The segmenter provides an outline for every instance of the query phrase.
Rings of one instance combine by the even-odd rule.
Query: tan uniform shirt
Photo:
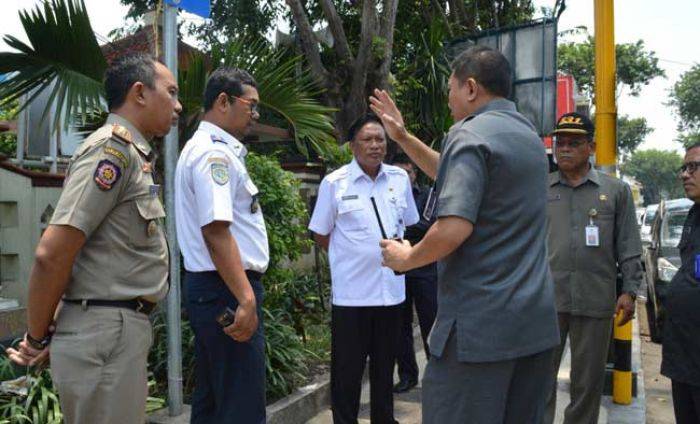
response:
[[[619,266],[623,280],[622,292],[633,292],[638,289],[642,277],[641,260],[641,242],[636,222],[633,198],[630,189],[623,181],[591,169],[584,183],[574,188],[566,184],[557,171],[549,175],[549,187],[547,207],[547,230],[549,262],[555,283],[555,297],[558,312],[594,317],[610,317],[614,312],[617,297],[616,282]],[[586,246],[586,226],[590,225],[591,218],[599,233],[599,247]]]
[[[168,249],[161,221],[166,215],[160,199],[160,187],[154,183],[151,147],[144,137],[124,118],[111,113],[106,125],[89,136],[72,158],[62,193],[51,221],[52,225],[69,225],[82,231],[86,237],[86,242],[75,260],[65,298],[78,299],[126,300],[140,298],[154,302],[164,297],[168,289]]]

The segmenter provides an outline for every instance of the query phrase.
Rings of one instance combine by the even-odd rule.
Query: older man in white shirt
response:
[[[357,423],[362,376],[368,355],[370,360],[371,423],[395,423],[393,412],[393,369],[401,321],[401,304],[405,298],[405,284],[404,277],[383,266],[379,241],[384,238],[402,238],[406,226],[414,224],[419,220],[409,177],[403,169],[382,163],[386,153],[386,134],[380,120],[375,115],[367,115],[357,120],[351,127],[348,133],[354,158],[352,162],[326,176],[321,183],[318,198],[309,227],[319,245],[328,250],[332,283],[332,314],[331,399],[334,423]]]

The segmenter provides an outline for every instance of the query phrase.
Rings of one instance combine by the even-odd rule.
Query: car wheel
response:
[[[645,305],[649,330],[650,337],[652,342],[657,343],[661,343],[660,327],[658,323],[658,319],[654,305],[654,298],[647,291],[647,299]]]

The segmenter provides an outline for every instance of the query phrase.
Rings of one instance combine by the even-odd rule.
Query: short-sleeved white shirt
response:
[[[201,228],[214,221],[223,221],[230,222],[229,230],[237,241],[244,270],[263,272],[267,269],[269,259],[269,250],[266,229],[261,209],[257,201],[258,189],[248,175],[244,161],[247,150],[236,138],[212,123],[202,121],[192,138],[187,142],[180,155],[175,174],[175,208],[177,235],[178,242],[184,258],[185,269],[192,272],[215,271],[215,267],[207,249],[202,233]]]
[[[394,166],[382,164],[375,181],[365,174],[355,160],[326,176],[321,183],[316,204],[309,226],[310,230],[321,235],[330,235],[329,256],[332,284],[332,304],[340,306],[387,306],[399,304],[405,300],[405,281],[403,275],[398,276],[390,269],[381,265],[382,260],[380,244],[382,235],[370,198],[374,198],[387,238],[403,237],[405,227],[415,224],[419,219],[408,174],[402,169]]]

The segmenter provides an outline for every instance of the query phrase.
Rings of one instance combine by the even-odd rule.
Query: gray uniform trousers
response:
[[[541,422],[544,413],[547,385],[554,348],[532,355],[509,360],[482,363],[460,362],[457,357],[457,342],[453,331],[447,342],[441,357],[431,356],[422,382],[423,398],[422,411],[424,424],[536,424]]]
[[[146,418],[145,410],[147,394],[147,356],[153,340],[151,324],[146,314],[124,308],[91,306],[84,310],[81,305],[64,303],[57,320],[57,329],[50,346],[51,375],[58,392],[62,411],[66,424],[143,424]]]
[[[544,424],[553,424],[555,415],[557,384],[557,377],[560,363],[567,337],[570,337],[571,360],[570,385],[571,402],[564,412],[564,424],[597,424],[601,399],[604,386],[606,364],[612,328],[612,318],[598,318],[558,313],[561,342],[554,357],[550,382],[550,394],[547,405]]]

